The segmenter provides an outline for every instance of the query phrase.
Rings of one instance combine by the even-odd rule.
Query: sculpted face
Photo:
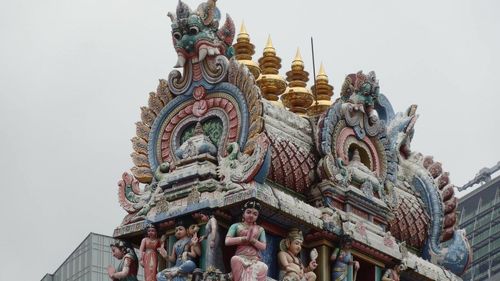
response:
[[[231,46],[234,35],[234,24],[229,16],[227,16],[224,25],[219,28],[219,22],[221,18],[221,13],[215,4],[216,0],[209,0],[205,3],[201,3],[195,11],[191,10],[188,5],[180,1],[176,11],[176,15],[169,13],[172,23],[172,38],[175,49],[178,55],[178,61],[175,67],[183,67],[188,60],[194,63],[202,62],[207,57],[213,57],[219,55],[225,55],[231,58],[233,50]]]
[[[289,244],[288,249],[292,254],[296,256],[300,253],[303,241],[299,239],[293,239]]]
[[[124,256],[124,252],[119,248],[115,246],[111,246],[111,248],[112,256],[116,258],[117,259],[121,260]]]
[[[256,209],[252,208],[249,208],[244,211],[243,218],[244,222],[251,224],[255,223],[258,217],[259,213],[260,212]]]
[[[209,45],[215,49],[215,45],[210,42],[216,38],[214,29],[206,28],[201,21],[200,17],[196,15],[191,15],[186,19],[172,24],[172,34],[174,45],[177,51],[182,53],[185,58],[192,58],[199,49],[203,44]]]
[[[191,225],[189,228],[189,231],[188,231],[191,236],[198,232],[199,230],[199,226],[194,224],[195,225]]]
[[[154,239],[152,238],[157,238],[157,232],[155,228],[151,227],[147,229],[147,235],[148,237]]]
[[[196,63],[203,61],[207,57],[211,57],[219,55],[225,55],[231,58],[233,50],[231,47],[234,35],[234,23],[228,15],[223,26],[219,28],[219,22],[221,18],[221,13],[215,4],[217,0],[208,0],[207,2],[201,3],[195,11],[192,11],[187,4],[179,1],[175,15],[169,13],[172,23],[172,38],[178,57],[176,67],[183,67],[187,60]]]
[[[177,226],[175,229],[175,236],[177,239],[181,239],[185,237],[187,234],[186,228],[183,226]]]

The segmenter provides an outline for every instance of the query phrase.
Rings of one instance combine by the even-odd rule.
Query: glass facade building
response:
[[[472,265],[462,277],[464,281],[475,280],[473,281],[490,280],[500,280],[500,175],[485,182],[480,186],[468,194],[459,199],[460,222],[459,222],[460,228],[465,229],[468,238],[473,250],[473,256]]]
[[[111,255],[110,245],[114,239],[111,237],[99,234],[90,233],[83,241],[58,268],[53,274],[46,274],[40,281],[108,281],[110,280],[107,273],[107,266],[112,265],[116,268],[120,262]],[[142,268],[139,268],[139,272],[138,276],[139,280],[143,280]]]

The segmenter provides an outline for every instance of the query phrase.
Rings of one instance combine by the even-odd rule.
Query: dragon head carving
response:
[[[380,92],[380,87],[374,71],[370,71],[367,75],[360,71],[355,74],[348,74],[342,86],[341,93],[341,99],[346,102],[362,106],[364,111],[369,117],[370,124],[374,124],[378,121],[378,117],[374,110],[376,103],[377,105]]]
[[[183,67],[185,63],[189,60],[194,63],[202,62],[208,56],[224,55],[228,57],[232,57],[234,52],[231,45],[235,34],[235,29],[234,24],[229,15],[226,15],[226,20],[223,26],[219,28],[219,23],[221,16],[219,9],[216,6],[216,0],[208,0],[207,2],[201,3],[195,11],[192,11],[189,6],[181,1],[179,1],[175,15],[169,12],[168,15],[172,21],[172,37],[174,46],[178,56],[178,60],[175,67]]]

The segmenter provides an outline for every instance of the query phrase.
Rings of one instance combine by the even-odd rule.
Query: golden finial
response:
[[[264,54],[267,53],[271,53],[276,54],[276,51],[274,47],[273,46],[272,40],[270,35],[268,35],[268,37],[266,45],[264,49]]]
[[[308,78],[309,73],[304,70],[304,63],[300,54],[300,50],[298,49],[294,60],[292,61],[291,70],[286,73],[289,86],[284,95],[283,93],[282,99],[284,106],[288,108],[291,111],[300,115],[305,115],[309,107],[313,102],[313,97],[310,91],[306,88],[307,84]]]
[[[331,98],[333,95],[333,87],[329,83],[328,77],[325,72],[323,64],[321,63],[319,72],[316,78],[316,85],[311,86],[311,91],[315,94],[316,98],[315,102],[308,110],[307,114],[310,116],[315,116],[319,115],[327,110],[331,105]]]
[[[240,32],[237,37],[237,40],[249,42],[249,38],[250,39],[243,21],[242,20],[241,29],[240,27]]]
[[[300,52],[299,48],[297,48],[296,56],[292,62],[292,69],[304,69],[304,63],[302,58]]]
[[[278,101],[281,94],[285,91],[286,87],[286,82],[284,78],[278,74],[281,67],[281,59],[276,55],[276,51],[272,43],[271,36],[269,36],[265,47],[263,52],[263,56],[258,60],[260,68],[262,72],[260,76],[256,81],[261,90],[262,95],[268,100],[276,102],[274,104],[281,106],[281,105]]]
[[[325,72],[323,63],[321,63],[320,66],[319,72],[317,76],[317,79],[323,79],[323,78],[327,80],[325,81],[328,81],[328,77]]]
[[[257,63],[252,60],[252,56],[255,52],[255,47],[250,41],[250,37],[243,22],[242,21],[240,32],[237,37],[237,42],[233,46],[235,50],[235,56],[237,60],[241,63],[246,65],[256,80],[259,76],[261,71]]]

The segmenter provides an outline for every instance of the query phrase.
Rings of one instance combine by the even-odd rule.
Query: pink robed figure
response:
[[[141,242],[140,249],[141,258],[140,259],[140,265],[144,267],[144,271],[145,281],[156,281],[157,270],[158,266],[158,250],[161,246],[161,242],[157,235],[157,230],[155,226],[149,223],[146,228],[147,232],[147,237],[143,238]]]
[[[266,281],[267,273],[268,268],[266,264],[262,262],[260,252],[266,249],[266,240],[264,228],[256,224],[260,209],[260,204],[255,201],[248,201],[243,207],[243,222],[232,224],[228,231],[225,241],[225,244],[229,246],[236,245],[237,249],[231,260],[232,281]]]

